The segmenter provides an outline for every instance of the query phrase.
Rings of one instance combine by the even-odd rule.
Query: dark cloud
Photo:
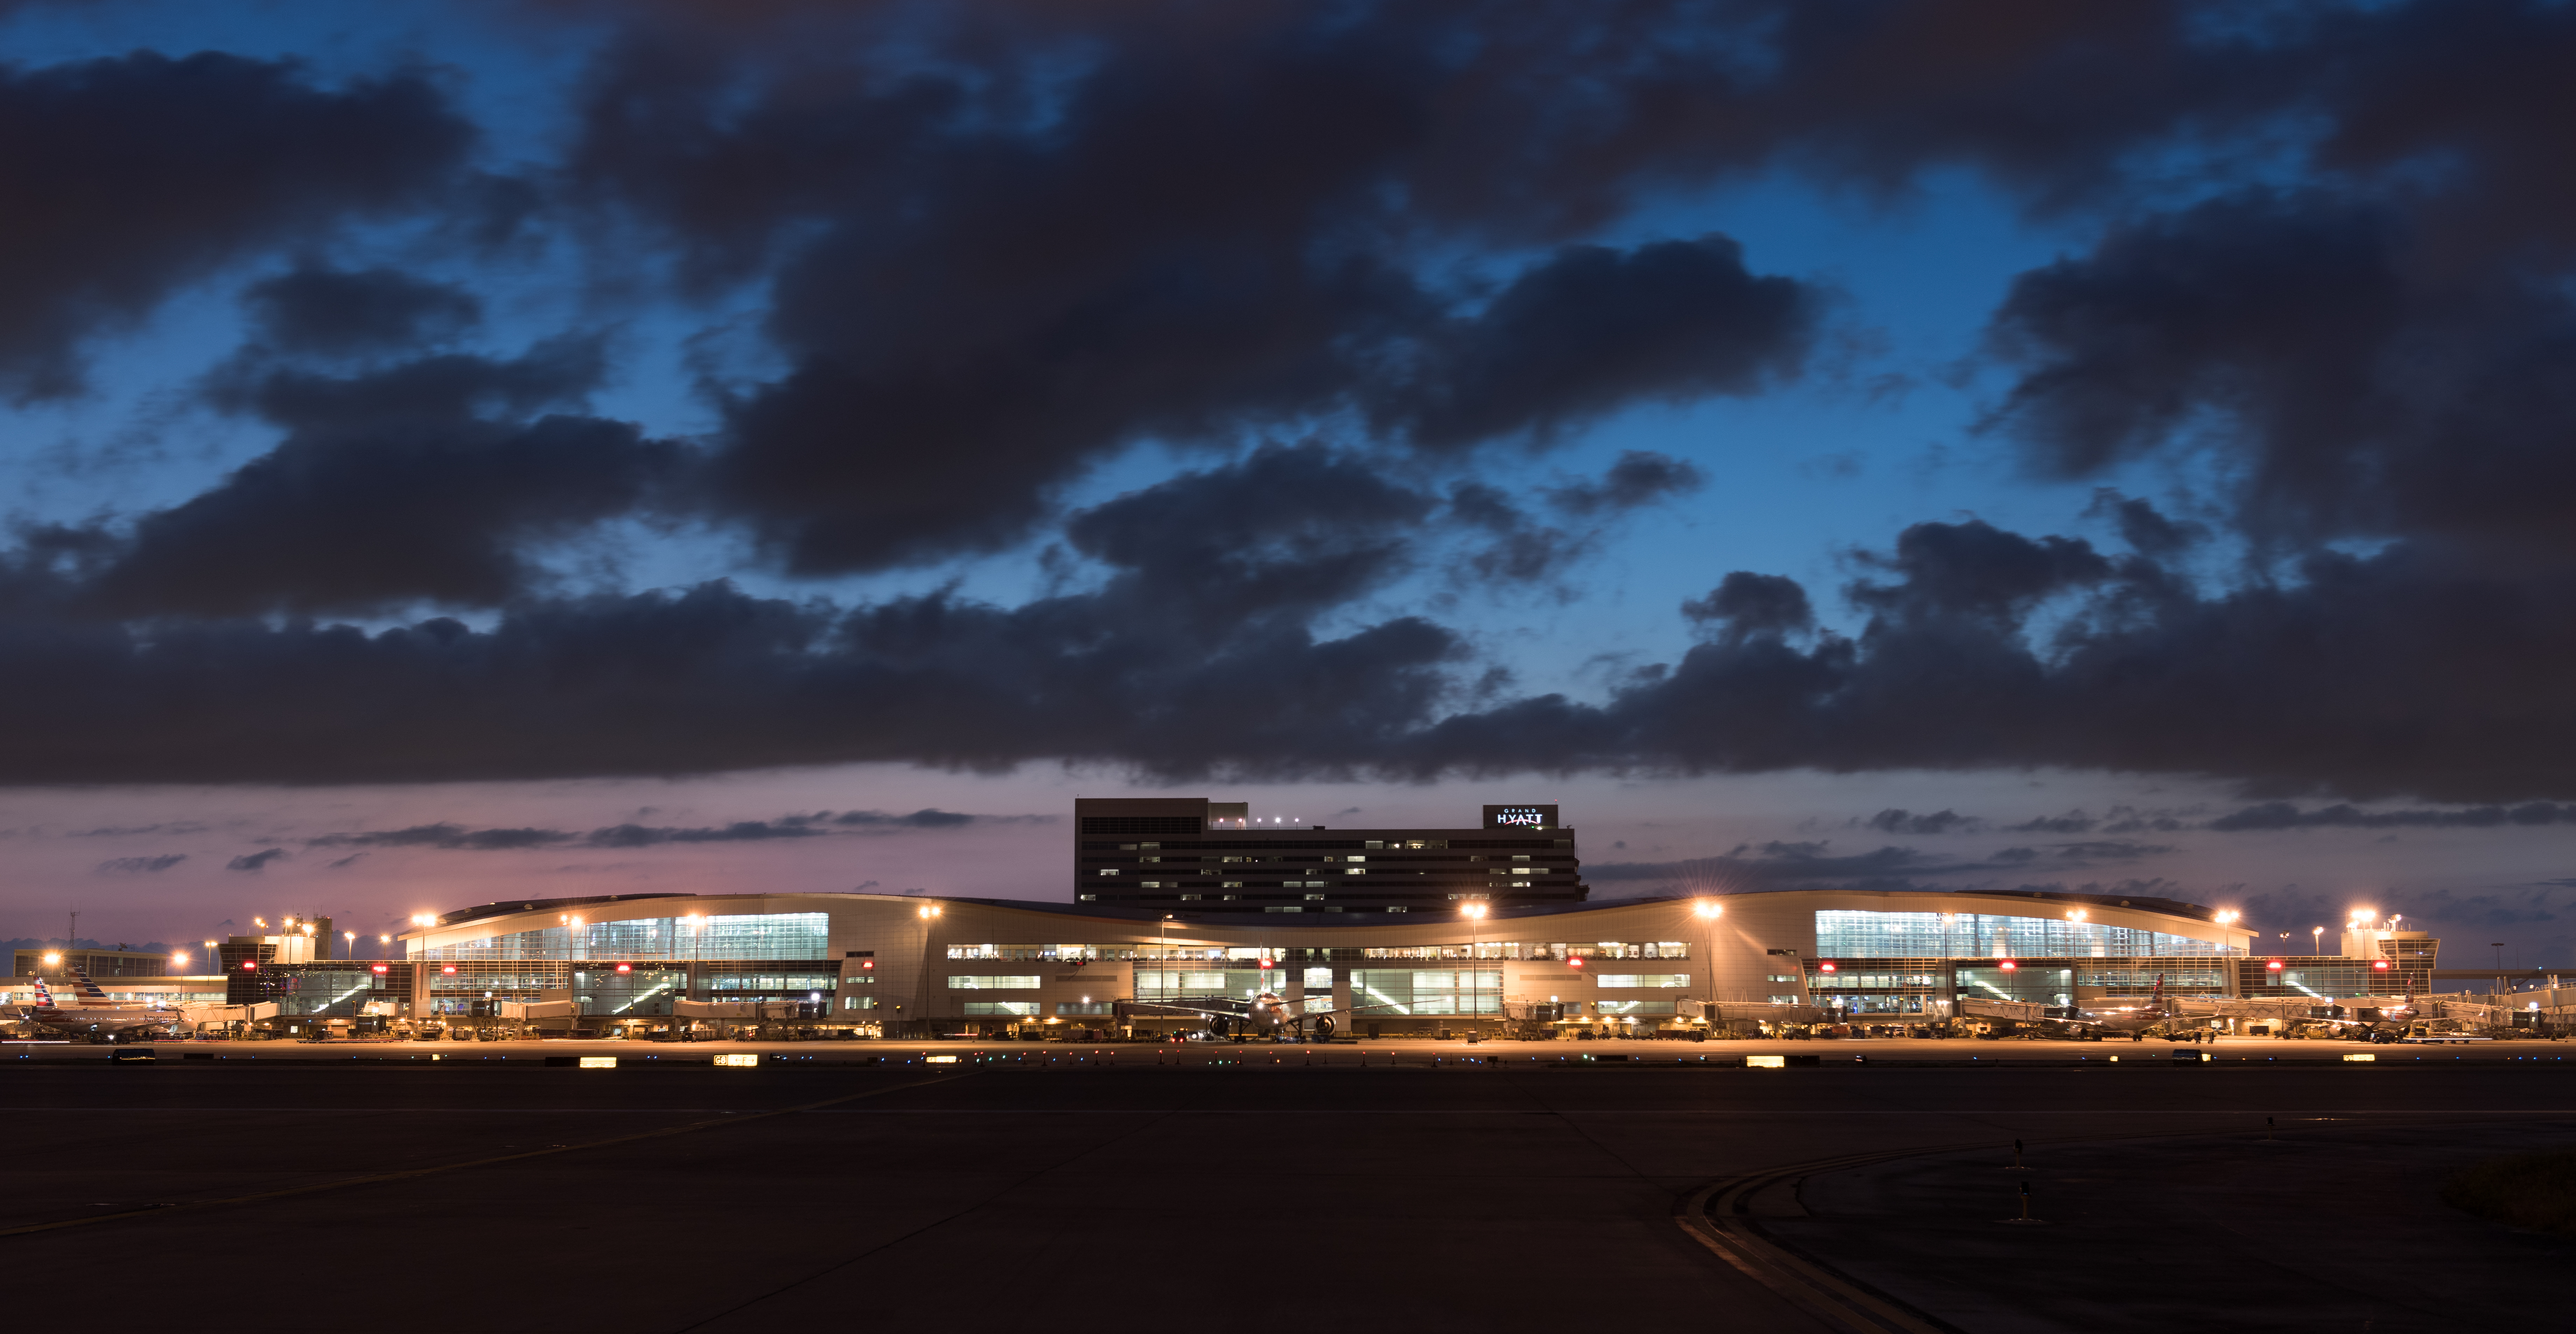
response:
[[[2055,855],[2062,860],[2085,861],[2125,861],[2169,854],[2176,850],[2172,846],[2113,841],[2073,842],[2059,845]]]
[[[17,202],[0,221],[0,388],[22,398],[68,394],[80,387],[80,346],[89,336],[133,325],[176,288],[268,247],[320,236],[355,218],[436,205],[432,191],[455,173],[475,136],[424,76],[408,73],[353,82],[336,91],[314,87],[296,65],[207,52],[176,60],[146,52],[115,59],[0,72],[0,119],[11,147],[0,153],[0,192]]]
[[[1680,611],[1690,621],[1702,624],[1717,623],[1723,636],[1738,641],[1755,636],[1777,637],[1813,629],[1815,618],[1805,590],[1792,579],[1737,570],[1728,574],[1708,596],[1683,603]]]
[[[242,872],[259,872],[272,862],[285,858],[289,855],[285,849],[272,847],[256,853],[240,855],[228,860],[226,870]]]
[[[1536,496],[1478,480],[1452,483],[1443,519],[1455,529],[1475,536],[1453,559],[1450,572],[1463,584],[1494,590],[1540,588],[1567,602],[1580,595],[1578,589],[1560,582],[1575,566],[1602,550],[1614,520],[1625,512],[1697,489],[1705,483],[1704,473],[1689,463],[1649,451],[1626,451],[1604,475],[1541,488]],[[1540,500],[1577,526],[1551,524],[1531,513],[1533,500]]]
[[[171,821],[139,826],[113,826],[71,831],[75,837],[126,837],[152,835],[186,835],[206,832],[209,826],[197,821]]]
[[[1734,771],[2033,765],[2226,776],[2273,790],[2510,801],[2576,795],[2564,759],[2576,718],[2548,667],[2576,651],[2576,582],[2507,584],[2414,547],[2309,558],[2298,579],[2204,594],[2144,557],[2103,558],[2075,539],[1912,530],[1853,587],[1869,617],[1855,636],[1821,633],[1805,648],[1768,634],[1706,642],[1595,706],[1550,696],[1474,704],[1456,635],[1404,616],[1321,637],[1312,626],[1406,563],[1378,522],[1249,509],[1240,548],[1156,530],[1167,500],[1233,494],[1228,476],[1194,474],[1123,500],[1073,530],[1110,573],[1098,586],[1004,609],[937,592],[854,609],[750,597],[730,588],[524,603],[483,631],[440,620],[371,635],[340,626],[220,622],[71,628],[43,617],[42,578],[18,572],[37,619],[1,629],[0,700],[15,699],[0,775],[18,781],[487,777],[596,772],[672,772],[870,759],[990,768],[1071,756],[1171,775],[1439,774],[1613,768]],[[1338,477],[1330,454],[1284,450],[1247,469]],[[2034,642],[2027,620],[2053,590],[2063,595],[2045,640]],[[2171,816],[2118,814],[2096,832],[2138,833]],[[194,703],[218,680],[229,706],[211,715]]]
[[[869,810],[794,814],[763,821],[742,821],[707,827],[656,826],[632,822],[594,828],[586,833],[530,827],[476,829],[446,822],[390,830],[335,833],[305,839],[307,847],[405,847],[471,851],[511,851],[576,844],[613,848],[816,837],[837,831],[861,830],[878,832],[949,829],[979,824],[1043,821],[1051,817],[978,815],[925,808],[902,814]],[[331,863],[343,866],[354,857]]]
[[[528,416],[551,404],[578,402],[603,373],[599,347],[591,340],[565,340],[505,361],[454,353],[338,377],[253,361],[231,367],[216,387],[218,398],[289,428],[284,441],[206,492],[176,506],[144,515],[90,589],[98,606],[112,614],[223,616],[271,612],[364,612],[418,601],[488,607],[529,591],[542,577],[521,550],[530,543],[579,532],[592,522],[628,511],[682,464],[680,448],[644,438],[633,424],[565,413]]]
[[[2547,665],[2576,652],[2576,578],[2501,578],[2480,565],[2408,545],[2366,557],[2322,552],[2301,562],[2294,576],[2201,596],[2182,575],[2139,556],[2110,562],[2076,539],[2032,540],[1974,525],[1919,525],[1864,569],[1902,577],[1862,579],[1850,591],[1870,616],[1856,638],[1826,635],[1803,651],[1767,635],[1700,644],[1665,672],[1641,678],[1600,707],[1540,698],[1441,720],[1403,742],[1423,767],[1507,770],[1546,753],[1566,768],[1644,764],[1691,770],[1943,768],[2025,765],[2220,775],[2280,791],[2333,790],[2361,797],[2412,792],[2437,799],[2515,799],[2576,794],[2576,773],[2564,761],[2576,718]],[[2042,643],[2033,643],[2028,620],[2048,593],[2070,598]]]
[[[2145,812],[2123,805],[2115,805],[2097,817],[2081,809],[2070,810],[2062,815],[2039,817],[2017,824],[2002,826],[2007,832],[2070,835],[2098,831],[2112,835],[2157,832],[2178,832],[2190,826],[2171,812],[2161,811]]]
[[[101,862],[95,869],[98,874],[116,876],[150,874],[167,870],[187,859],[187,854],[165,854],[156,856],[141,856],[117,858]]]
[[[1706,485],[1706,473],[1690,463],[1651,451],[1627,450],[1598,482],[1579,483],[1550,490],[1551,501],[1572,515],[1584,517],[1642,507],[1672,497],[1693,493]]]
[[[911,12],[901,40],[927,58],[884,69],[878,17],[851,14],[846,42],[784,53],[730,33],[638,31],[595,72],[573,173],[584,199],[677,247],[684,273],[705,284],[769,274],[768,333],[792,369],[732,393],[715,499],[802,572],[867,568],[1005,544],[1044,514],[1049,493],[1089,461],[1143,439],[1201,443],[1355,414],[1378,438],[1446,452],[1505,438],[1539,442],[1626,405],[1756,391],[1797,370],[1817,319],[1816,293],[1794,280],[1752,273],[1727,237],[1660,240],[1620,249],[1584,243],[1573,220],[1600,218],[1623,188],[1546,184],[1575,145],[1531,136],[1529,91],[1505,92],[1520,65],[1547,86],[1628,101],[1645,64],[1670,66],[1643,23],[1573,21],[1611,49],[1571,58],[1540,35],[1447,14],[1328,16],[1287,8],[1159,19],[1012,7],[965,25],[929,10]],[[1436,279],[1423,258],[1447,242],[1490,256],[1498,283]],[[1611,121],[1643,121],[1644,107],[1609,106]]]
[[[1597,246],[1570,247],[1522,274],[1472,320],[1421,334],[1427,348],[1408,376],[1362,391],[1369,417],[1382,433],[1434,446],[1461,446],[1531,431],[1542,437],[1636,401],[1684,401],[1719,394],[1753,394],[1797,370],[1815,320],[1813,291],[1789,278],[1755,276],[1744,267],[1740,245],[1720,235],[1656,243],[1623,252]],[[1653,454],[1631,453],[1613,470],[1607,490],[1576,494],[1562,502],[1579,512],[1610,505],[1633,505],[1699,485],[1697,469]]]
[[[1890,808],[1880,812],[1865,822],[1866,827],[1890,834],[1920,834],[1935,835],[1953,832],[1971,832],[1983,827],[1984,822],[1974,817],[1962,816],[1948,809],[1928,814],[1916,814],[1902,809]]]
[[[547,846],[573,837],[560,831],[531,828],[505,828],[470,830],[451,823],[439,823],[396,830],[329,834],[306,840],[308,847],[421,847],[475,850],[512,850]]]
[[[455,285],[424,281],[386,267],[351,272],[307,265],[252,285],[245,294],[260,344],[288,354],[348,357],[389,351],[404,352],[450,340],[481,321],[481,301],[470,292]]]
[[[690,844],[699,843],[757,841],[818,836],[826,832],[804,821],[742,821],[719,827],[684,828],[658,827],[627,824],[593,830],[586,840],[592,847],[631,848],[673,843]]]
[[[1363,458],[1310,444],[1262,447],[1237,464],[1182,475],[1074,515],[1063,530],[1074,551],[1125,572],[1102,596],[1113,615],[1171,618],[1215,635],[1248,621],[1284,615],[1309,616],[1352,599],[1405,569],[1411,558],[1413,530],[1432,510],[1431,498],[1391,482]]]
[[[2082,540],[2051,536],[2033,539],[1972,520],[1959,524],[1922,523],[1904,529],[1891,556],[1860,552],[1859,558],[1869,569],[1896,577],[1894,582],[1857,581],[1847,591],[1855,603],[1888,619],[1959,620],[1974,617],[2012,623],[2027,615],[2039,601],[2056,594],[2101,582],[2111,574],[2111,564]]]
[[[2106,488],[2097,492],[2095,503],[2087,509],[2088,516],[2108,516],[2114,521],[2124,542],[2140,554],[2161,560],[2176,557],[2211,536],[2206,526],[2193,522],[2179,521],[2161,513],[2149,501],[2124,496]]]
[[[939,829],[956,828],[978,823],[1045,821],[1053,817],[1033,816],[993,817],[946,811],[935,808],[925,808],[906,814],[893,814],[877,811],[853,811],[825,814],[833,825],[848,827],[890,827],[916,829]]]
[[[2527,827],[2576,824],[2576,807],[2537,801],[2511,806],[2487,805],[2447,810],[2424,809],[2368,810],[2345,803],[2304,810],[2289,802],[2270,802],[2248,807],[2210,821],[2205,827],[2222,832],[2265,831],[2314,828],[2476,828]]]

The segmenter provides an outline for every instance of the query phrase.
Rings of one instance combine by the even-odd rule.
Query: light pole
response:
[[[1705,961],[1706,965],[1707,997],[1703,1014],[1703,1027],[1713,1031],[1717,1002],[1714,985],[1714,944],[1715,922],[1723,915],[1723,905],[1712,899],[1701,899],[1694,904],[1694,912],[1704,923],[1709,950]]]
[[[1480,925],[1489,910],[1486,903],[1472,902],[1462,906],[1461,913],[1471,924],[1471,943],[1469,965],[1471,979],[1480,978]],[[1471,1032],[1481,1034],[1481,987],[1480,982],[1470,983],[1474,988],[1471,1001],[1478,1024]]]
[[[2321,938],[2323,926],[2312,927],[2312,955],[2321,955]]]

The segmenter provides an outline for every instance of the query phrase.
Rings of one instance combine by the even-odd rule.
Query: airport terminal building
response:
[[[1710,1002],[1721,1022],[1830,1012],[1858,1021],[1937,1022],[1978,998],[2055,1007],[2145,995],[2161,976],[2170,995],[2331,997],[2397,990],[2415,969],[2350,960],[2281,961],[2249,953],[2253,937],[2204,908],[2167,900],[2039,893],[1801,890],[1724,896],[1718,916],[1702,915],[1703,900],[1661,898],[1601,904],[1497,906],[1480,919],[1449,910],[1390,915],[1151,911],[1096,904],[844,894],[757,896],[644,895],[489,904],[444,915],[410,933],[387,986],[421,1016],[470,1014],[477,1003],[558,1004],[591,1029],[788,1005],[799,1018],[905,1036],[1043,1026],[1113,1028],[1116,1002],[1250,997],[1265,991],[1358,1011],[1342,1029],[1389,1036],[1438,1031],[1473,1017],[1579,1025],[1668,1025]]]

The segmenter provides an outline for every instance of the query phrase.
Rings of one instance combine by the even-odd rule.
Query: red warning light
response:
[[[1271,969],[1274,965],[1271,959],[1264,958],[1258,961],[1258,967],[1263,970]]]
[[[376,974],[386,974],[389,970],[387,965],[379,963],[372,966],[372,972]]]
[[[1819,970],[1824,973],[1833,973],[1838,971],[1838,965],[1830,961],[1826,961],[1819,964]]]
[[[864,972],[873,970],[875,965],[873,959],[862,961],[860,965],[860,970]]]
[[[2390,966],[2389,962],[2385,960],[2379,960],[2374,962],[2373,966],[2375,970],[2387,970]]]
[[[1584,967],[1584,959],[1580,956],[1569,956],[1567,962],[1570,967],[1578,969]]]
[[[1999,966],[2002,970],[2011,971],[2017,969],[2017,962],[2013,960],[2007,959],[2002,961]]]
[[[2277,959],[2270,961],[2267,965],[2267,969],[2275,971],[2282,970],[2284,966],[2283,961]]]
[[[615,971],[622,974],[632,973],[632,964],[622,962],[616,965]]]
[[[245,961],[242,965],[243,970],[248,971],[256,971],[258,967],[257,961]]]
[[[449,964],[442,967],[442,974],[453,975],[458,971],[454,964]]]

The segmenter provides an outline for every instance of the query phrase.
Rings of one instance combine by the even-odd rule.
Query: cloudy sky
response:
[[[2576,901],[2576,12],[2542,4],[1768,3],[696,3],[0,3],[0,424],[10,523],[0,555],[0,935],[182,942],[291,910],[375,933],[411,913],[525,894],[797,888],[1064,897],[1072,796],[1204,792],[1312,823],[1463,823],[1483,801],[1561,801],[1602,894],[1826,884],[2118,887],[2231,907],[2296,938],[2364,903],[2442,932],[2448,962],[2568,963]]]

